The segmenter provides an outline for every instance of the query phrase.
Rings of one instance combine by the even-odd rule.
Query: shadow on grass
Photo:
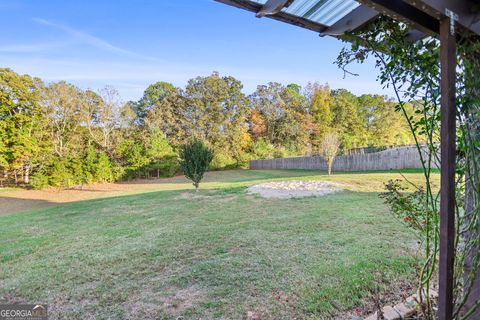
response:
[[[14,213],[20,212],[49,207],[56,205],[57,203],[45,200],[33,199],[29,199],[10,197],[0,197],[0,216],[13,214]]]
[[[316,170],[303,170],[299,169],[285,170],[242,170],[211,171],[207,173],[204,180],[201,185],[201,190],[212,192],[213,190],[220,191],[224,193],[236,193],[248,186],[269,181],[310,179],[317,180],[325,179],[329,181],[341,181],[347,179],[355,174],[357,177],[352,178],[352,186],[355,188],[369,181],[378,181],[387,179],[382,175],[390,175],[390,178],[401,177],[398,173],[407,174],[417,174],[421,173],[421,169],[413,169],[382,171],[356,172],[335,172],[332,176],[328,176],[325,172]],[[121,185],[126,186],[125,190],[108,190],[96,189],[95,186],[86,186],[82,189],[69,190],[69,192],[76,191],[80,193],[87,192],[97,193],[101,196],[96,200],[102,200],[126,196],[131,193],[135,196],[142,194],[149,194],[153,192],[159,192],[164,193],[170,191],[177,192],[190,192],[193,188],[190,181],[182,176],[177,176],[170,178],[166,178],[147,180],[136,180],[116,183]],[[52,206],[63,206],[67,204],[56,203],[55,201],[16,198],[14,193],[7,198],[0,198],[0,215],[16,213]],[[87,201],[94,201],[95,199],[72,201],[67,203],[77,203]],[[119,194],[108,195],[109,192],[122,192]],[[166,190],[154,190],[158,187],[160,189],[164,185]],[[370,190],[353,190],[356,191],[372,191]],[[133,185],[130,190],[127,185]],[[149,186],[144,188],[142,191],[142,186]],[[377,189],[382,186],[376,186]]]
[[[0,197],[0,219],[7,217],[18,216],[27,216],[36,214],[51,210],[53,206],[56,212],[63,209],[68,210],[74,207],[82,208],[87,207],[99,208],[103,204],[115,200],[125,202],[149,200],[153,197],[157,197],[161,200],[179,200],[174,197],[186,192],[193,197],[198,197],[217,196],[223,194],[241,193],[244,187],[231,187],[233,188],[215,189],[202,188],[198,194],[192,189],[158,190],[144,191],[132,194],[124,194],[98,198],[81,200],[61,203],[62,202],[54,202],[43,200],[38,200],[10,197]]]

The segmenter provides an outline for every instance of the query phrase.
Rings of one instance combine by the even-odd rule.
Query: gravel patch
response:
[[[255,185],[248,188],[246,193],[257,194],[265,198],[276,198],[283,199],[296,198],[322,196],[344,190],[337,184],[324,181],[297,181],[293,180],[291,181],[283,181],[271,182]]]

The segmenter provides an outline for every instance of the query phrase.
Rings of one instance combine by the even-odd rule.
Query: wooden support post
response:
[[[440,23],[440,36],[441,46],[440,50],[441,76],[441,191],[440,214],[440,245],[439,268],[439,320],[451,320],[453,311],[454,262],[455,254],[454,250],[455,216],[455,164],[456,142],[456,87],[455,83],[456,79],[456,45],[454,23],[449,17],[444,17]]]

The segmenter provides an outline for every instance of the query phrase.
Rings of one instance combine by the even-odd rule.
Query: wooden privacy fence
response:
[[[417,149],[414,145],[413,147],[405,147],[386,150],[372,153],[351,155],[337,156],[334,161],[333,166],[333,171],[359,171],[382,170],[399,169],[422,168],[421,160]],[[280,158],[265,160],[254,160],[250,161],[250,169],[306,169],[327,170],[327,165],[325,160],[319,156],[308,156],[304,157]]]

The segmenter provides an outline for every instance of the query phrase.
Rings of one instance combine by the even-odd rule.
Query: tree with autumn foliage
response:
[[[329,131],[332,126],[333,115],[332,112],[333,97],[332,97],[330,88],[328,84],[322,85],[317,84],[319,83],[309,84],[308,88],[306,89],[311,91],[310,97],[310,109],[309,111],[313,119],[315,126],[315,130],[312,137],[313,142],[317,147],[322,140],[325,134]]]
[[[209,169],[222,169],[247,167],[250,160],[316,154],[325,149],[322,144],[328,132],[335,132],[340,143],[340,151],[355,147],[380,146],[410,143],[406,125],[389,100],[380,95],[363,95],[359,97],[344,89],[331,90],[327,84],[310,83],[304,90],[297,84],[284,85],[277,82],[260,85],[249,97],[244,93],[242,82],[231,76],[223,76],[216,72],[190,79],[184,88],[160,81],[148,86],[140,100],[124,103],[116,90],[108,85],[99,91],[85,90],[64,81],[46,83],[26,75],[20,75],[9,69],[0,69],[0,174],[7,183],[26,184],[39,188],[51,185],[60,187],[78,184],[138,178],[155,178],[174,175],[179,169],[179,155],[182,145],[194,138],[201,140],[215,152]],[[406,111],[416,117],[413,107]]]
[[[239,157],[245,150],[248,141],[245,141],[248,128],[246,121],[250,106],[249,101],[242,91],[243,86],[241,82],[235,78],[230,76],[221,77],[216,71],[207,77],[197,77],[189,81],[185,90],[186,111],[184,124],[190,136],[207,141],[214,151],[215,156],[212,163],[214,167],[219,169],[232,167],[236,167],[242,161]]]

